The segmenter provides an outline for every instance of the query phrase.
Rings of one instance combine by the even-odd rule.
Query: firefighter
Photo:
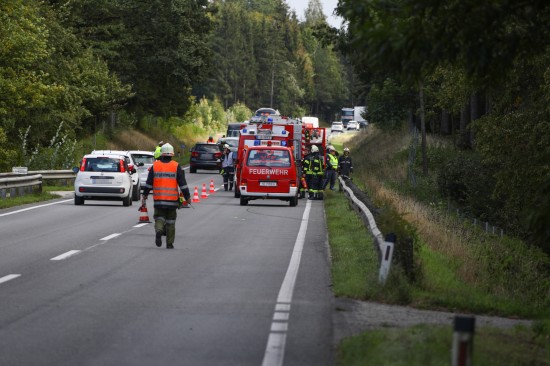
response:
[[[310,168],[311,162],[310,157],[311,153],[309,147],[306,147],[304,151],[304,155],[301,161],[302,172],[302,176],[300,180],[300,198],[305,198],[306,191],[308,190],[308,181],[307,183],[308,176],[308,172]]]
[[[327,186],[330,182],[330,190],[334,191],[335,190],[334,186],[336,182],[337,173],[338,167],[338,161],[336,149],[333,146],[329,146],[328,150],[329,154],[327,156],[327,164],[325,173],[326,177],[323,184],[323,191]]]
[[[309,199],[323,199],[322,189],[323,169],[323,159],[319,153],[319,149],[315,144],[311,148],[310,161],[308,171],[309,176],[310,174],[309,180],[307,183],[308,187]]]
[[[349,179],[351,179],[351,175],[353,171],[352,158],[351,160],[350,153],[350,149],[346,147],[343,151],[343,155],[338,158],[338,173],[344,180]],[[339,184],[340,188],[340,191],[342,191],[342,186],[343,185]]]
[[[174,152],[173,146],[167,143],[161,147],[161,155],[159,159],[155,161],[149,172],[147,180],[143,190],[142,201],[142,205],[145,205],[149,193],[153,189],[155,230],[156,236],[155,243],[157,247],[162,247],[162,235],[166,234],[166,249],[174,249],[173,245],[175,238],[175,225],[179,203],[179,199],[178,186],[187,202],[191,204],[191,199],[184,172],[180,165],[172,159]]]
[[[214,140],[213,136],[209,136],[208,140],[205,142],[210,143],[214,144],[215,143]]]
[[[155,149],[154,154],[154,158],[158,160],[161,155],[161,148],[164,144],[164,142],[162,141],[160,141]]]
[[[222,162],[222,169],[220,173],[223,177],[224,190],[228,192],[228,183],[229,185],[229,191],[233,191],[234,177],[234,162],[233,153],[231,152],[228,144],[224,144],[223,154],[221,158]]]

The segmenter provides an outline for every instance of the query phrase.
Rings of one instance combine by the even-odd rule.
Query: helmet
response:
[[[335,152],[335,148],[331,145],[329,145],[327,149],[329,151],[333,151],[334,150]]]
[[[348,152],[349,154],[350,150],[350,149],[346,147],[346,148],[343,149],[344,152]]]
[[[224,144],[223,148],[226,149],[230,149],[230,146],[228,144]]]
[[[161,155],[164,156],[173,156],[174,154],[174,149],[172,145],[168,143],[164,144],[163,144],[161,148]]]
[[[314,152],[319,152],[319,148],[315,145],[312,145],[311,150],[311,152],[316,153]]]

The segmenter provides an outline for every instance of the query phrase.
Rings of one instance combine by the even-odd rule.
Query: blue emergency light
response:
[[[259,140],[254,140],[254,146],[260,146],[261,145],[261,141]]]
[[[282,132],[283,135],[287,134],[287,132],[288,131],[284,130]]]
[[[283,141],[285,140],[281,141],[281,146],[287,146],[287,141]]]
[[[273,123],[273,119],[272,118],[268,118],[267,121],[269,123]]]

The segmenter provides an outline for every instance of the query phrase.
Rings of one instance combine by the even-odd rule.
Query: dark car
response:
[[[197,169],[216,170],[221,170],[221,159],[222,153],[220,149],[220,145],[216,144],[208,143],[198,143],[190,150],[191,154],[190,163],[190,173],[196,173]]]

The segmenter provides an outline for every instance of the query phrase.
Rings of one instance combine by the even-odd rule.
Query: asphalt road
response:
[[[221,189],[189,208],[178,210],[175,249],[156,248],[152,224],[139,224],[138,204],[124,208],[121,202],[93,201],[77,207],[70,198],[0,211],[0,365],[334,365],[331,317],[334,299],[331,291],[326,229],[322,201],[300,201],[295,209],[282,201],[252,201],[242,208],[232,193]],[[204,171],[186,176],[192,191],[196,185],[201,194],[203,182],[208,191],[211,179],[220,188],[221,176]],[[152,220],[152,203],[149,199],[149,216]]]

